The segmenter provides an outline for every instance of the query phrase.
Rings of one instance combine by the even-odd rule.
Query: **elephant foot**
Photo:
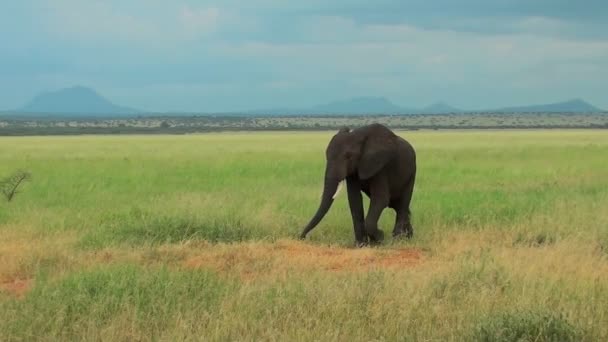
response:
[[[369,236],[371,246],[372,245],[378,245],[382,243],[384,239],[384,233],[382,230],[378,229],[377,229],[375,233],[375,234]]]
[[[413,238],[413,230],[410,226],[410,229],[406,230],[405,236],[408,240],[409,239]]]
[[[412,226],[408,224],[405,228],[405,229],[402,228],[393,230],[393,234],[392,234],[394,239],[402,239],[400,238],[411,239],[413,236],[413,230]]]
[[[355,247],[358,248],[364,248],[368,246],[369,245],[368,241],[356,241],[355,243]]]

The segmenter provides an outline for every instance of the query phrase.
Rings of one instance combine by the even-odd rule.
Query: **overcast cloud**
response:
[[[461,108],[476,109],[582,98],[601,108],[608,109],[608,1],[527,0],[453,0],[301,1],[259,0],[237,1],[92,1],[58,0],[54,1],[12,1],[1,6],[0,22],[0,109],[17,108],[39,92],[77,85],[91,86],[118,104],[157,111],[229,111],[290,106],[298,107],[358,96],[385,96],[397,104],[413,107],[444,101]]]

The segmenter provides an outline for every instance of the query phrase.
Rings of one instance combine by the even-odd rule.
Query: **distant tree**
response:
[[[160,128],[166,129],[171,127],[171,125],[166,121],[162,121],[160,125]]]

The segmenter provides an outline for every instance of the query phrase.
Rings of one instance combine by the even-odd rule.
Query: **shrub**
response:
[[[18,170],[10,176],[1,180],[0,181],[0,190],[4,196],[5,196],[6,200],[10,202],[19,191],[20,186],[22,185],[31,178],[31,175],[28,171]]]

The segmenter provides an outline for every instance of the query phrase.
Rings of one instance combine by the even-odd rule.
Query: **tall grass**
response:
[[[353,236],[346,196],[340,197],[306,244],[293,241],[282,247],[277,241],[291,241],[314,212],[321,194],[325,147],[332,133],[235,133],[177,136],[101,136],[0,138],[0,177],[20,168],[32,173],[32,179],[10,203],[0,203],[0,340],[472,340],[535,340],[608,340],[608,219],[607,134],[603,131],[530,131],[400,132],[413,143],[418,155],[418,173],[412,208],[415,233],[413,241],[386,241],[384,247],[363,251],[351,250]],[[394,250],[411,250],[423,256],[410,264],[393,265],[394,258],[384,253]],[[391,231],[395,214],[386,209],[379,225],[387,232]],[[23,295],[15,296],[17,280],[29,288]],[[349,259],[367,263],[363,269]]]

